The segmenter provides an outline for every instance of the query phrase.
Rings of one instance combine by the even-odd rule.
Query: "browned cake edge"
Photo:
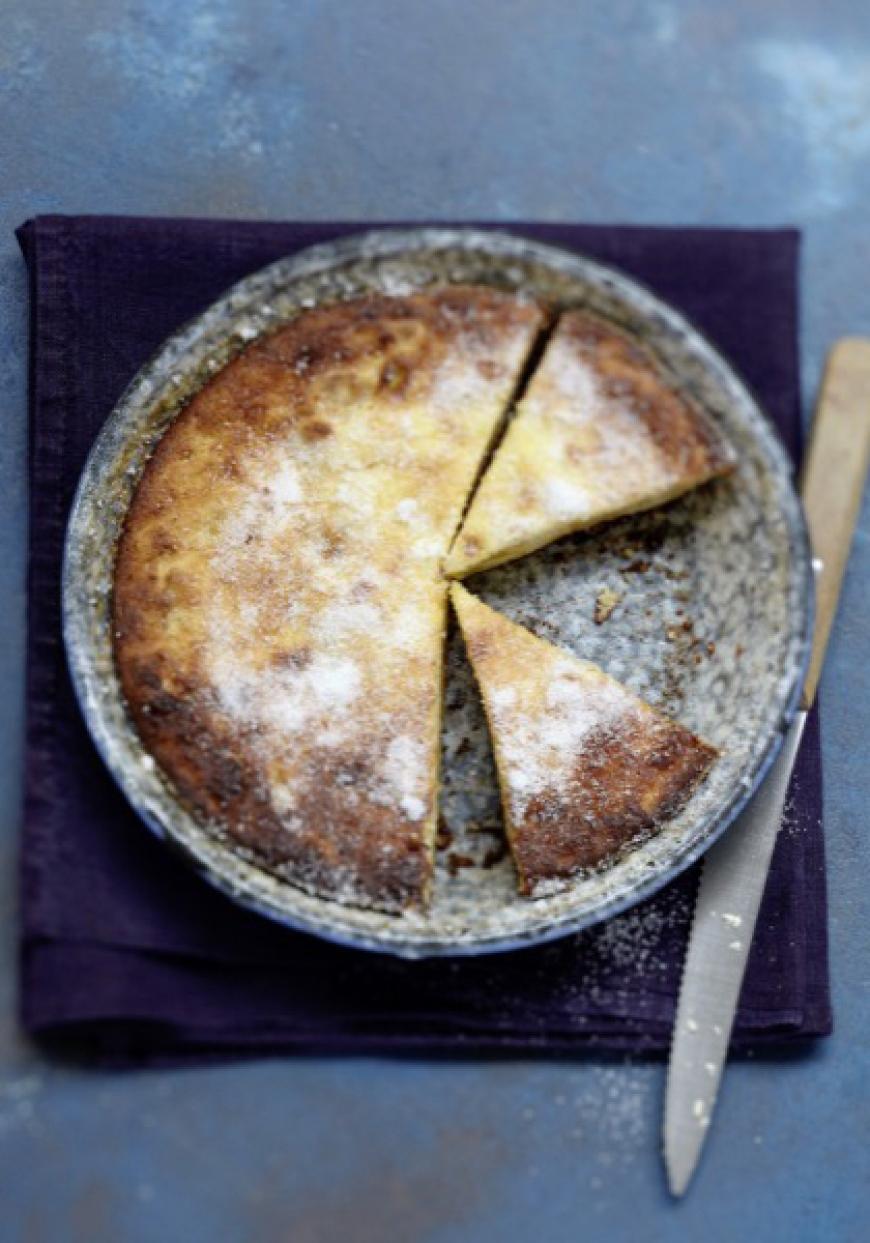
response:
[[[351,812],[340,794],[351,783],[365,786],[375,744],[330,754],[296,796],[297,813],[305,828],[288,833],[273,809],[263,769],[256,756],[256,740],[241,730],[232,730],[199,687],[168,692],[154,666],[125,662],[120,681],[130,714],[143,743],[183,804],[214,836],[234,846],[240,856],[308,892],[353,904],[394,912],[426,902],[431,884],[437,807],[430,808],[413,837],[408,831],[408,821],[395,809],[361,798]],[[433,695],[433,712],[440,718],[440,695]],[[441,739],[437,723],[432,732],[434,739]]]
[[[628,403],[644,424],[652,440],[665,459],[679,464],[679,469],[698,483],[729,473],[736,467],[736,458],[730,445],[695,400],[675,386],[660,361],[651,351],[614,325],[586,311],[566,311],[558,322],[557,332],[573,345],[600,377],[605,395]]]
[[[650,838],[683,808],[718,756],[717,750],[677,723],[667,720],[654,735],[630,731],[620,736],[604,733],[586,744],[592,754],[584,756],[574,769],[569,792],[544,791],[531,800],[520,824],[509,820],[508,833],[519,877],[520,892],[528,896],[545,896],[548,882],[568,881],[573,876],[602,868]],[[615,785],[625,796],[615,801],[611,793]]]

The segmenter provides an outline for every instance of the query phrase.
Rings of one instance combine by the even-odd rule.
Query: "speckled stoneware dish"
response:
[[[64,624],[69,661],[86,722],[109,769],[144,822],[232,898],[286,924],[345,943],[410,956],[476,953],[522,947],[563,935],[618,912],[654,891],[699,857],[733,819],[770,765],[793,711],[808,653],[811,612],[811,565],[803,518],[784,449],[749,392],[713,348],[682,317],[623,275],[575,254],[499,233],[428,228],[366,233],[304,251],[242,281],[198,319],[182,328],[138,374],[105,424],[84,471],[69,523],[64,576]],[[512,862],[502,854],[497,790],[483,713],[455,630],[449,642],[443,751],[443,818],[452,840],[439,854],[430,910],[393,917],[307,895],[238,857],[184,810],[139,742],[125,709],[114,667],[108,617],[117,537],[138,477],[157,440],[185,401],[239,348],[307,307],[376,290],[396,294],[443,282],[481,283],[520,290],[562,306],[587,306],[637,335],[723,428],[740,456],[738,472],[664,509],[561,541],[532,556],[473,578],[472,589],[511,618],[583,657],[599,662],[609,673],[716,744],[723,755],[683,811],[650,840],[599,873],[578,878],[564,893],[532,901],[517,896]],[[596,600],[605,587],[619,597],[609,620],[595,624]]]

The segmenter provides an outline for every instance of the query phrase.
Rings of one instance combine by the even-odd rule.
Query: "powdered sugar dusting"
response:
[[[322,786],[340,809],[387,808],[410,826],[409,841],[433,815],[437,791],[437,711],[446,588],[439,572],[470,485],[534,332],[534,319],[491,332],[485,317],[460,315],[450,349],[425,357],[419,374],[410,363],[388,359],[374,377],[388,375],[385,392],[364,372],[354,375],[337,352],[334,373],[296,372],[307,385],[306,419],[282,418],[276,405],[267,441],[253,437],[220,480],[223,498],[212,528],[211,582],[203,596],[197,643],[198,678],[211,688],[214,705],[262,762],[270,802],[288,833],[304,832],[304,809]],[[383,841],[384,854],[398,849],[395,838]]]
[[[417,502],[414,498],[408,497],[400,500],[396,507],[396,515],[401,521],[412,525],[420,522],[420,511]]]
[[[577,759],[587,739],[610,729],[635,711],[633,697],[611,680],[587,674],[584,667],[567,658],[555,660],[540,704],[517,700],[514,688],[501,688],[488,698],[499,743],[503,776],[509,788],[513,813],[519,820],[532,799],[546,791],[559,792],[568,789]]]
[[[595,366],[583,356],[565,328],[557,327],[505,438],[471,506],[462,534],[471,540],[470,564],[481,563],[519,544],[548,542],[556,531],[588,525],[671,487],[680,468],[662,454],[629,390],[611,382],[606,389]]]
[[[266,727],[288,736],[311,730],[317,720],[328,717],[331,733],[321,737],[340,742],[344,733],[337,727],[356,701],[362,686],[362,676],[359,667],[350,659],[325,655],[317,656],[305,668],[271,670],[267,678],[252,664],[240,661],[238,652],[222,654],[217,650],[211,654],[211,669],[220,707],[233,719],[251,727]]]
[[[332,660],[328,659],[316,661],[305,671],[312,686],[313,693],[319,703],[340,710],[346,708],[356,697],[360,689],[362,680],[359,668],[351,660],[343,659]]]
[[[207,601],[200,659],[219,711],[256,741],[257,750],[268,766],[271,802],[288,833],[300,830],[299,799],[322,772],[341,785],[348,807],[362,799],[400,811],[411,825],[423,821],[432,810],[433,794],[430,693],[436,683],[443,612],[431,575],[431,563],[395,559],[392,524],[431,538],[431,512],[414,498],[400,498],[391,511],[379,507],[379,497],[391,480],[377,467],[313,484],[316,463],[274,452],[270,460],[248,463],[245,482],[217,532],[212,567],[215,586]],[[304,494],[318,495],[323,509],[297,504]],[[361,746],[367,758],[348,769],[346,756],[359,756]],[[410,706],[403,715],[395,706],[410,699]]]
[[[298,472],[293,463],[285,459],[279,462],[277,468],[268,481],[268,491],[278,506],[298,503],[303,499],[303,495]]]
[[[439,368],[433,380],[431,396],[435,408],[448,412],[453,412],[465,405],[472,403],[489,387],[483,376],[473,368],[457,365],[450,359]]]
[[[541,383],[531,385],[526,401],[527,407],[536,414],[544,414],[555,419],[573,423],[580,419],[595,419],[601,414],[602,396],[595,372],[578,354],[561,332],[557,329],[539,373]],[[557,402],[552,401],[554,397],[562,398]]]
[[[617,391],[603,392],[597,370],[580,354],[570,340],[557,331],[538,374],[530,387],[526,402],[529,417],[556,425],[550,470],[546,477],[545,496],[559,516],[572,517],[572,506],[579,505],[579,516],[583,517],[592,501],[597,500],[638,471],[645,476],[659,471],[660,456],[646,426],[629,401]],[[563,451],[566,446],[574,448],[574,456],[566,457]],[[607,478],[607,472],[616,472],[617,479]]]
[[[382,608],[371,600],[354,601],[350,600],[326,605],[318,615],[318,633],[334,641],[356,637],[375,635],[385,620]]]
[[[498,348],[498,362],[494,361],[492,347],[476,339],[474,333],[463,335],[460,348],[446,356],[433,377],[431,399],[435,408],[448,413],[458,411],[462,406],[472,404],[492,393],[494,379],[503,383],[506,397],[510,390],[510,378],[514,369],[519,366],[529,343],[528,325],[518,324],[511,330],[506,327],[502,330]]]
[[[514,707],[517,700],[517,689],[513,686],[508,685],[504,686],[493,687],[490,692],[490,700],[494,713],[498,716],[506,710]]]
[[[592,512],[594,504],[594,496],[587,487],[576,481],[563,477],[554,477],[545,480],[542,490],[546,511],[558,520],[570,521]]]
[[[396,609],[390,619],[393,642],[398,649],[419,650],[427,635],[431,633],[431,621],[429,610],[420,606],[423,602],[411,599],[404,602]]]
[[[421,820],[426,813],[428,805],[425,795],[429,778],[428,754],[426,749],[417,739],[401,735],[392,740],[388,746],[383,766],[383,775],[389,797],[396,800],[411,821]]]

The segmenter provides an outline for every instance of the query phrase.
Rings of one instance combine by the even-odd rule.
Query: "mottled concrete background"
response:
[[[0,33],[0,381],[4,432],[0,446],[0,568],[4,618],[0,646],[3,955],[0,1094],[0,1238],[12,1240],[290,1240],[294,1243],[469,1240],[694,1239],[856,1240],[867,1237],[867,993],[870,766],[870,496],[864,512],[823,686],[837,1035],[811,1058],[733,1067],[694,1194],[677,1209],[668,1204],[657,1154],[663,1072],[659,1066],[300,1061],[191,1072],[111,1076],[49,1065],[21,1042],[14,1024],[14,866],[21,745],[25,408],[26,282],[10,230],[37,212],[104,212],[269,217],[570,219],[672,223],[800,224],[805,229],[803,339],[808,409],[827,347],[840,334],[870,331],[870,7],[858,0],[691,0],[595,4],[553,0],[295,0],[80,1],[3,0]]]

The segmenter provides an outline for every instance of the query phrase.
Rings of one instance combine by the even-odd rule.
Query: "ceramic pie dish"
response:
[[[133,381],[103,428],[83,473],[69,522],[64,573],[64,630],[72,676],[88,728],[109,769],[144,822],[232,898],[290,926],[352,945],[411,956],[480,953],[529,945],[569,933],[624,909],[660,887],[702,854],[740,810],[772,761],[793,712],[807,656],[811,619],[811,569],[807,538],[787,456],[763,412],[724,360],[683,318],[630,279],[576,254],[495,232],[426,228],[361,234],[302,252],[240,282],[208,311],[174,335]],[[602,667],[655,706],[675,716],[721,749],[722,757],[682,811],[651,839],[602,871],[575,879],[565,891],[532,901],[517,895],[511,861],[502,857],[497,787],[481,705],[457,635],[449,641],[442,763],[442,834],[431,903],[426,911],[384,914],[308,894],[241,857],[186,811],[140,742],[127,713],[114,664],[109,620],[116,545],[131,497],[153,447],[186,400],[241,347],[307,308],[372,292],[403,293],[443,283],[480,284],[524,292],[562,308],[580,306],[615,323],[650,348],[672,379],[717,421],[740,458],[736,472],[665,508],[575,536],[474,577],[474,592],[515,621]]]

